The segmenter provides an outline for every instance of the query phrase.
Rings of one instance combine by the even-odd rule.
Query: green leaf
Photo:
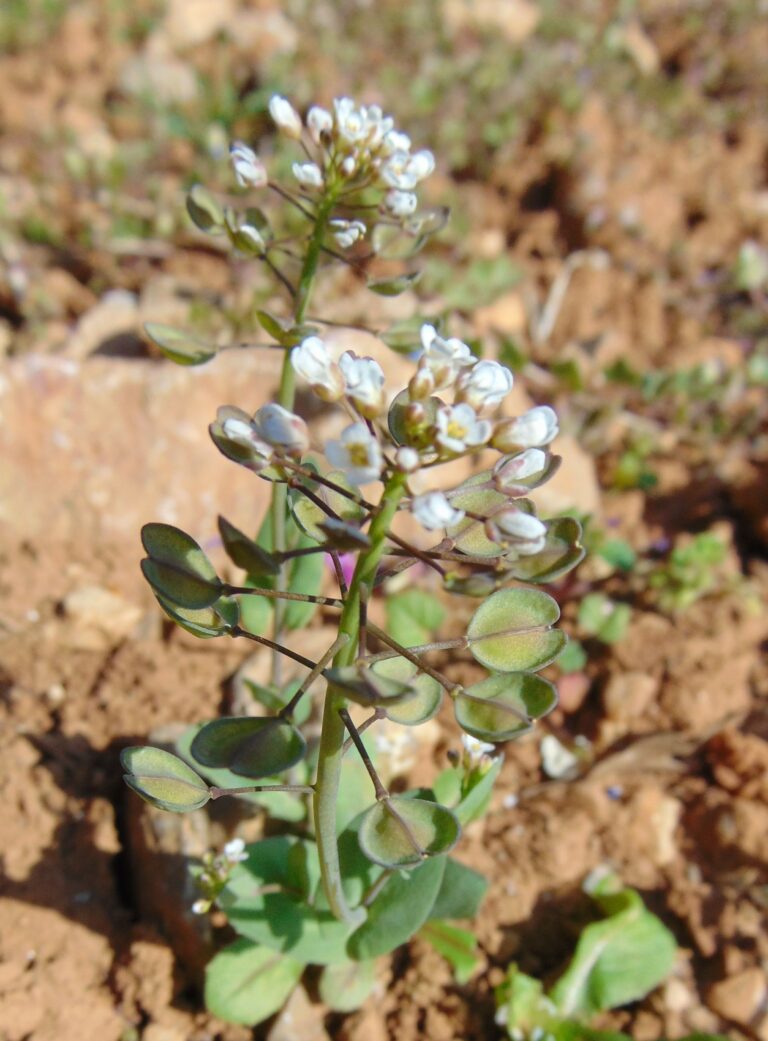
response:
[[[401,703],[415,695],[415,688],[408,682],[388,677],[362,664],[327,669],[325,675],[329,683],[341,689],[347,698],[365,707],[384,706]]]
[[[261,685],[245,677],[242,682],[254,699],[271,713],[278,714],[289,702],[298,689],[301,681],[297,679],[289,682],[282,688]],[[297,726],[303,725],[310,715],[312,702],[311,697],[307,695],[301,699],[293,712],[292,719]]]
[[[292,822],[304,820],[306,816],[305,798],[295,793],[277,791],[275,792],[247,792],[232,797],[252,803],[262,808],[273,818]],[[243,786],[243,778],[224,768],[199,767],[199,773],[212,785],[225,789],[229,789]],[[187,728],[175,742],[177,753],[188,763],[194,762],[190,751],[193,740],[204,724],[196,724]],[[279,784],[281,780],[279,776],[260,778],[260,783]]]
[[[484,815],[491,797],[493,786],[503,764],[504,756],[498,756],[489,762],[485,762],[468,770],[458,767],[448,768],[437,777],[433,786],[434,793],[439,802],[449,807],[454,812],[462,827]]]
[[[441,625],[445,616],[445,609],[434,595],[417,588],[411,588],[387,597],[386,604],[387,631],[392,638],[405,647],[411,647],[428,642]]]
[[[505,494],[489,486],[490,472],[483,472],[468,479],[451,496],[451,506],[486,518],[507,504],[509,499]],[[493,557],[499,557],[502,552],[502,547],[487,536],[484,522],[476,520],[468,516],[454,526],[448,529],[448,534],[455,542],[457,550],[471,555]]]
[[[199,809],[209,801],[210,795],[208,786],[195,771],[175,755],[162,749],[146,746],[133,746],[123,750],[120,757],[121,763],[125,771],[124,780],[129,787],[150,804],[166,811],[181,813]]]
[[[355,961],[349,960],[328,966],[321,971],[318,987],[320,999],[330,1008],[338,1012],[351,1012],[359,1008],[371,994],[376,982],[376,960]]]
[[[305,963],[328,964],[346,960],[346,944],[351,928],[336,919],[330,911],[309,906],[297,888],[296,880],[291,874],[291,849],[297,842],[307,847],[306,857],[318,857],[314,843],[304,842],[291,836],[279,836],[262,840],[247,847],[248,859],[234,869],[218,901],[233,927],[242,935],[255,942],[285,953]]]
[[[488,888],[488,881],[484,876],[449,856],[440,889],[430,913],[430,918],[443,919],[470,919],[475,917]]]
[[[201,339],[185,331],[169,326],[158,323],[145,323],[144,330],[149,339],[155,344],[166,357],[180,365],[191,366],[203,364],[213,358],[216,354],[218,349],[215,345]]]
[[[210,961],[206,969],[205,986],[205,1002],[209,1011],[225,1021],[251,1026],[263,1021],[279,1011],[298,982],[305,968],[303,963],[245,939],[239,939],[220,952]]]
[[[557,663],[559,668],[563,674],[567,674],[581,671],[587,663],[588,657],[583,646],[578,640],[570,639],[559,658]]]
[[[188,192],[186,200],[186,207],[191,220],[199,229],[205,232],[212,232],[223,227],[224,221],[224,211],[213,195],[203,185],[195,184]]]
[[[433,918],[422,927],[419,936],[427,940],[452,966],[457,982],[462,985],[468,982],[479,964],[477,953],[477,942],[473,933],[469,931]]]
[[[585,632],[596,637],[606,643],[614,643],[622,639],[631,619],[631,609],[628,604],[618,603],[601,593],[591,593],[584,597],[579,607],[578,616],[578,623]]]
[[[513,561],[508,567],[508,574],[517,580],[538,583],[555,581],[571,570],[584,559],[585,551],[579,542],[582,533],[581,526],[574,518],[566,517],[546,522],[547,530],[544,548],[534,555],[521,557]]]
[[[673,966],[676,952],[676,941],[672,934],[655,915],[646,910],[638,893],[630,888],[612,892],[607,889],[617,881],[615,876],[601,882],[591,893],[608,917],[604,920],[590,924],[583,930],[570,965],[551,990],[551,997],[563,1014],[590,1013],[621,1006],[644,997],[667,977]]]
[[[372,667],[375,673],[410,685],[416,691],[413,695],[394,705],[388,705],[385,709],[387,717],[395,722],[408,726],[418,725],[434,717],[441,705],[443,689],[437,680],[425,673],[417,673],[416,665],[404,658],[399,656],[377,662]]]
[[[385,884],[370,906],[367,920],[350,936],[347,947],[350,956],[359,960],[374,958],[388,953],[405,942],[419,930],[429,916],[436,897],[441,885],[447,858],[435,856],[408,873],[395,873]]]
[[[471,620],[467,632],[468,643],[473,656],[482,664],[491,669],[502,672],[516,672],[537,671],[555,659],[565,645],[567,638],[562,631],[549,628],[558,620],[560,613],[556,601],[543,591],[532,589],[504,589],[493,594],[478,607]]]
[[[149,557],[141,562],[142,570],[148,582],[160,596],[183,608],[197,610],[211,606],[221,596],[221,583],[212,565],[198,543],[182,530],[170,525],[158,523],[151,523],[143,526],[140,537]]]
[[[163,611],[185,630],[200,638],[208,638],[226,635],[238,624],[239,614],[238,602],[233,598],[225,597],[219,598],[214,606],[200,610],[193,610],[182,608],[168,602],[160,596],[156,596],[158,602]]]
[[[205,724],[192,742],[190,753],[195,761],[204,767],[227,768],[238,776],[257,779],[279,773],[294,765],[305,755],[306,745],[301,733],[289,721],[274,717],[225,717]]]
[[[419,864],[425,857],[448,852],[457,843],[461,831],[458,820],[452,812],[438,803],[423,799],[400,796],[392,796],[379,801],[366,812],[360,825],[359,838],[361,849],[372,861],[386,867],[407,867]]]
[[[418,281],[421,276],[421,271],[410,273],[387,279],[368,281],[367,288],[378,295],[389,297],[397,296],[412,287]]]
[[[232,561],[251,576],[264,575],[275,575],[279,573],[280,567],[276,558],[220,515],[217,523],[225,550]]]
[[[329,519],[329,514],[298,490],[292,490],[290,494],[291,508],[295,519],[303,533],[316,543],[324,543],[326,536],[320,525]],[[339,518],[350,523],[358,522],[364,517],[364,510],[360,503],[319,483],[315,483],[312,487],[313,494],[327,505],[329,510]],[[353,494],[358,494],[350,484],[343,472],[332,471],[326,475],[328,479]]]
[[[557,692],[551,683],[537,676],[527,673],[505,673],[490,676],[459,693],[453,702],[457,721],[464,731],[481,741],[496,742],[508,741],[530,731],[534,721],[548,714],[557,705]]]
[[[609,539],[602,543],[598,551],[599,556],[615,568],[622,571],[630,571],[634,566],[637,560],[637,554],[630,544],[624,540],[618,539]]]

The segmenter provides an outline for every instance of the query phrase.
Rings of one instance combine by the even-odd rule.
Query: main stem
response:
[[[299,280],[294,307],[294,322],[298,326],[303,322],[310,300],[328,222],[336,201],[336,192],[332,187],[320,202]],[[286,551],[286,524],[288,487],[281,482],[274,485],[271,507],[273,546],[275,552]],[[295,374],[290,358],[291,350],[286,348],[277,399],[280,405],[289,411],[293,411],[295,395]],[[278,600],[274,606],[273,640],[280,643],[287,605]],[[275,651],[272,660],[272,680],[275,685],[280,686],[281,655]],[[284,562],[275,584],[280,591],[287,588],[287,566]]]
[[[325,699],[314,800],[315,827],[322,881],[332,911],[337,918],[351,924],[359,924],[366,916],[362,908],[349,908],[343,891],[337,844],[336,807],[345,738],[345,726],[340,712],[346,708],[346,699],[340,690],[329,685]],[[358,654],[361,592],[363,588],[371,592],[380,560],[385,549],[387,533],[405,489],[405,475],[396,473],[387,482],[379,508],[369,529],[371,545],[358,559],[339,624],[339,632],[350,636],[349,642],[336,653],[333,663],[334,668],[353,664]]]

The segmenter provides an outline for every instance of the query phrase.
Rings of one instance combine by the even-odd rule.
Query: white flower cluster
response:
[[[516,418],[496,420],[490,416],[502,403],[514,385],[511,372],[497,361],[476,359],[468,345],[457,338],[442,338],[432,325],[423,325],[420,335],[423,351],[400,408],[412,443],[397,445],[382,420],[388,406],[383,369],[373,358],[362,358],[348,350],[336,361],[322,338],[311,335],[292,351],[291,361],[295,371],[326,402],[346,401],[359,418],[325,446],[325,455],[333,467],[343,471],[353,484],[364,484],[381,478],[388,466],[407,474],[415,473],[424,464],[434,465],[488,446],[512,455],[501,461],[495,473],[496,487],[519,495],[520,482],[543,471],[548,460],[544,449],[558,434],[557,416],[549,406],[539,406]],[[487,535],[514,556],[534,555],[544,547],[547,528],[538,518],[510,504],[486,519]],[[451,529],[465,519],[465,512],[453,506],[447,493],[438,490],[414,495],[409,502],[412,514],[428,530]],[[452,390],[454,401],[447,404],[433,394]]]
[[[295,140],[303,139],[309,160],[292,163],[292,173],[301,190],[311,193],[326,189],[333,182],[346,188],[379,187],[383,193],[381,204],[383,213],[399,221],[414,215],[418,205],[416,189],[436,168],[433,154],[425,149],[413,152],[410,138],[394,126],[394,122],[378,105],[359,106],[349,97],[335,98],[331,111],[316,105],[310,108],[304,123],[298,112],[286,98],[276,95],[269,102],[270,117],[282,133]],[[263,163],[249,146],[239,141],[232,144],[230,152],[236,179],[241,187],[264,187],[269,181]],[[331,230],[340,248],[348,249],[367,234],[367,226],[361,221],[331,220]]]
[[[235,838],[226,843],[221,853],[217,855],[210,853],[206,854],[203,859],[203,870],[197,875],[197,882],[206,895],[193,903],[191,909],[194,914],[205,914],[209,912],[216,898],[228,880],[232,870],[236,865],[248,859],[243,839]]]

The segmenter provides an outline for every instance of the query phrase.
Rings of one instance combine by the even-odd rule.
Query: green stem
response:
[[[295,296],[294,321],[297,326],[304,320],[317,270],[327,226],[336,201],[336,190],[330,189],[319,204]],[[279,482],[274,487],[271,506],[272,524],[272,548],[275,553],[283,552],[287,548],[286,527],[288,487]],[[295,396],[295,373],[290,359],[291,351],[286,348],[282,369],[277,401],[285,409],[293,411]],[[286,605],[278,600],[274,606],[273,639],[279,643],[284,623]],[[281,658],[275,653],[272,660],[272,680],[275,685],[280,686]],[[287,588],[287,569],[284,564],[275,582],[278,590]]]
[[[346,699],[339,689],[329,685],[325,699],[314,801],[316,838],[323,884],[331,909],[336,917],[351,924],[359,924],[365,917],[361,908],[350,909],[343,892],[336,835],[336,807],[345,738],[345,726],[340,712],[346,708]],[[379,510],[373,520],[369,531],[371,546],[359,556],[339,624],[339,632],[350,636],[349,642],[335,655],[333,668],[347,666],[357,658],[360,615],[360,590],[364,586],[370,593],[381,557],[385,549],[388,531],[405,488],[405,475],[395,473],[385,487]]]

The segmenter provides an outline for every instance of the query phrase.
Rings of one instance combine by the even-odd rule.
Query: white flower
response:
[[[487,756],[495,751],[495,745],[481,741],[468,734],[463,734],[461,740],[465,751],[470,761],[470,765],[478,765]]]
[[[512,547],[518,555],[525,556],[534,555],[544,549],[547,530],[545,524],[531,514],[512,508],[507,508],[494,515],[488,522],[489,533],[495,540],[504,542],[511,541]]]
[[[475,409],[497,407],[512,388],[513,376],[509,369],[495,361],[489,360],[481,360],[472,368],[461,373],[458,382],[458,400],[467,402]]]
[[[542,769],[547,776],[554,779],[571,779],[577,775],[580,761],[578,756],[564,746],[554,734],[547,734],[541,739],[540,748],[542,763]]]
[[[211,908],[211,900],[199,899],[194,901],[191,908],[193,914],[200,915],[207,914]]]
[[[376,439],[365,423],[360,422],[349,425],[342,433],[340,440],[329,441],[326,446],[326,456],[332,467],[343,470],[351,483],[361,485],[378,479],[381,472],[383,460],[381,449]]]
[[[225,859],[231,864],[235,864],[247,860],[248,856],[245,852],[245,843],[243,839],[238,837],[227,842],[224,847],[223,854]]]
[[[412,155],[404,151],[393,152],[381,169],[381,176],[384,182],[392,188],[411,192],[419,183],[433,172],[435,165],[434,158],[431,152],[424,150]]]
[[[348,221],[343,219],[334,219],[329,222],[335,240],[340,247],[345,249],[349,248],[359,240],[365,236],[367,229],[365,224],[359,220]]]
[[[302,128],[302,122],[298,113],[286,98],[276,95],[271,98],[269,105],[269,112],[277,127],[287,135],[297,139],[301,136]]]
[[[359,412],[367,418],[372,419],[379,415],[385,406],[384,375],[380,365],[373,359],[368,357],[360,358],[351,351],[347,351],[340,357],[339,366],[344,378],[345,392],[352,400]]]
[[[432,373],[435,381],[435,389],[445,389],[451,385],[460,371],[475,364],[477,360],[466,343],[456,338],[445,339],[439,336],[433,326],[426,324],[421,327],[420,338],[424,351],[423,360]]]
[[[347,177],[352,177],[357,168],[357,162],[354,156],[347,156],[343,161],[341,165],[342,173]]]
[[[302,418],[276,403],[269,403],[258,410],[253,419],[253,424],[258,436],[279,451],[299,455],[309,449],[309,434],[306,424]]]
[[[492,432],[492,424],[486,420],[479,420],[474,410],[470,405],[462,403],[454,406],[444,405],[437,410],[436,421],[437,431],[435,439],[440,446],[452,453],[460,454],[472,448],[480,446],[488,441]]]
[[[368,131],[364,111],[356,109],[354,101],[346,97],[334,99],[335,119],[337,132],[341,140],[349,144],[354,144],[364,139]]]
[[[497,482],[502,489],[514,485],[518,482],[541,472],[547,464],[547,454],[538,448],[531,448],[515,456],[502,459],[495,467],[494,472]]]
[[[311,137],[316,144],[320,144],[322,136],[330,133],[333,128],[333,118],[330,112],[319,106],[312,106],[308,112],[306,121]]]
[[[291,362],[296,373],[310,384],[314,392],[322,399],[329,402],[337,401],[344,394],[344,382],[339,367],[332,359],[322,339],[316,336],[309,336],[291,352]]]
[[[366,130],[365,145],[371,151],[375,151],[380,148],[386,136],[393,129],[393,121],[391,117],[384,116],[382,109],[377,104],[361,108]]]
[[[412,215],[416,210],[418,203],[417,197],[414,193],[393,189],[386,194],[384,201],[384,206],[393,216],[400,217],[404,217]]]
[[[416,178],[417,182],[425,179],[433,173],[435,168],[435,160],[433,154],[428,150],[422,150],[412,155],[408,165],[408,170],[410,174]]]
[[[317,164],[312,162],[302,163],[294,162],[292,165],[292,171],[296,179],[303,187],[316,188],[321,188],[323,184],[323,175],[321,169]]]
[[[411,512],[423,527],[429,530],[435,530],[452,527],[464,519],[464,511],[453,508],[444,493],[440,491],[432,491],[414,497],[411,504]]]
[[[414,375],[408,383],[408,389],[409,395],[412,401],[418,401],[426,399],[432,394],[435,389],[435,378],[427,364],[423,360],[418,366]]]
[[[537,406],[519,417],[504,421],[497,426],[493,438],[493,446],[503,452],[518,451],[525,448],[542,447],[551,443],[559,433],[558,419],[554,410],[548,406]]]
[[[399,471],[406,473],[412,473],[419,467],[420,459],[418,452],[414,448],[407,446],[402,446],[397,449],[395,456],[395,463]]]
[[[384,154],[392,154],[396,152],[405,153],[409,153],[411,148],[411,141],[408,135],[402,132],[393,129],[385,134],[383,145]]]
[[[241,141],[235,141],[230,146],[230,158],[233,165],[236,180],[241,187],[262,187],[267,184],[268,178],[265,166],[252,149]]]

